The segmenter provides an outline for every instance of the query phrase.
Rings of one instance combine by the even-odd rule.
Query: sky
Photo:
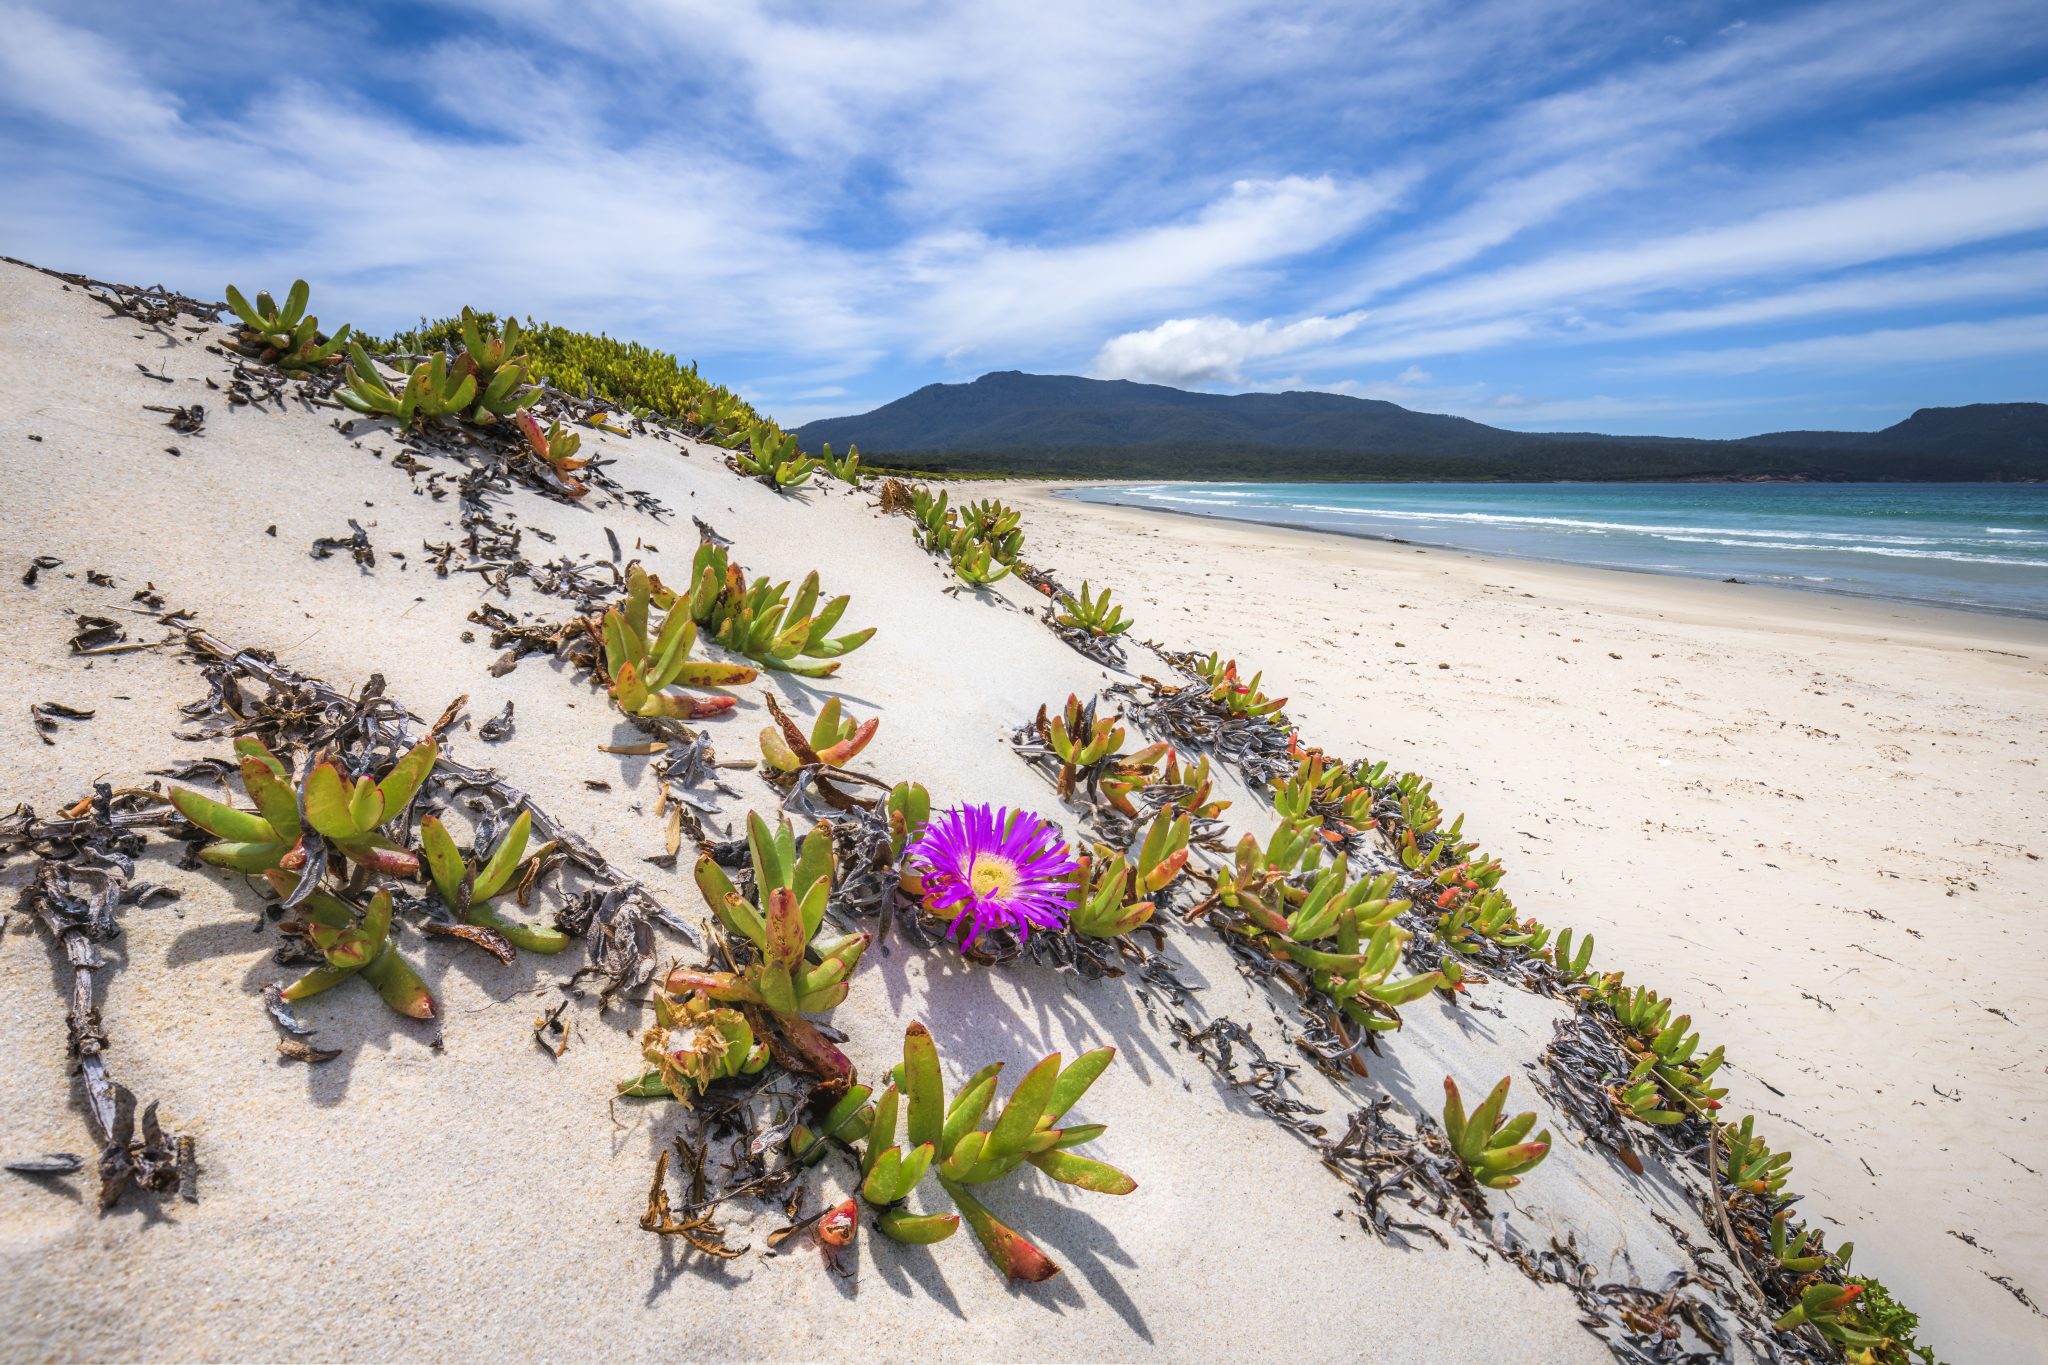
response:
[[[1877,429],[1928,405],[2048,399],[2048,13],[2041,0],[1745,4],[1487,0],[1467,4],[1065,0],[827,5],[631,0],[316,5],[277,0],[0,2],[0,252],[60,269],[214,296],[310,279],[321,318],[384,333],[471,303],[671,349],[785,424],[868,410],[923,385],[1020,368],[1223,392],[1316,388],[1519,428],[1721,436],[1791,428]]]

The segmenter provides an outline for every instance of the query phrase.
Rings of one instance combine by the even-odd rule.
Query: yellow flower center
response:
[[[1020,869],[1011,859],[991,853],[980,853],[974,859],[968,872],[968,881],[977,895],[1006,897],[1015,894],[1022,881]]]

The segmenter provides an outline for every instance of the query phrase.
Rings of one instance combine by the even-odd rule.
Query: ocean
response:
[[[1713,579],[1727,579],[1942,606],[2048,618],[2048,484],[1654,484],[1632,483],[1496,484],[1146,483],[1065,491],[1064,497],[1554,562]]]

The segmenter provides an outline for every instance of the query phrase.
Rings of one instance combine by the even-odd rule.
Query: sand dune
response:
[[[201,1143],[201,1199],[95,1211],[86,1187],[0,1181],[0,1316],[16,1358],[570,1355],[791,1357],[916,1348],[981,1358],[1602,1359],[1565,1287],[1535,1282],[1454,1229],[1449,1249],[1378,1241],[1316,1155],[1193,1057],[1127,981],[1084,982],[1028,963],[994,970],[900,942],[872,953],[832,1021],[869,1077],[887,1068],[912,1017],[931,1025],[952,1072],[1114,1043],[1120,1057],[1083,1106],[1140,1190],[1115,1200],[1037,1181],[992,1198],[1067,1268],[1046,1286],[1007,1289],[970,1237],[915,1249],[862,1232],[850,1281],[821,1268],[814,1250],[760,1255],[778,1209],[726,1209],[729,1232],[755,1253],[715,1265],[636,1227],[653,1159],[682,1121],[671,1104],[611,1105],[645,1012],[572,1000],[568,1051],[544,1055],[529,1029],[574,965],[523,957],[508,968],[445,940],[407,940],[443,1008],[419,1024],[338,990],[303,1009],[340,1058],[316,1067],[281,1060],[258,990],[289,975],[242,879],[180,868],[165,849],[147,867],[183,898],[125,911],[102,1007],[123,1079]],[[2024,1134],[2042,1098],[2042,1055],[2025,1030],[2039,990],[2038,867],[2025,853],[2043,814],[2034,755],[2044,640],[2036,628],[1507,565],[1075,507],[1024,491],[1031,556],[1067,578],[1114,582],[1150,637],[1233,650],[1277,684],[1305,732],[1426,771],[1506,861],[1524,909],[1599,933],[1603,959],[1681,995],[1737,1060],[1736,1096],[1795,1146],[1800,1186],[1926,1319],[1927,1337],[1957,1360],[2036,1357],[2045,1326],[1985,1274],[2044,1282],[2039,1165]],[[223,746],[174,739],[205,685],[176,648],[78,660],[64,650],[78,612],[112,614],[146,585],[215,633],[347,690],[375,675],[424,721],[461,693],[477,721],[515,703],[513,735],[497,745],[458,730],[455,755],[500,770],[686,918],[706,917],[686,872],[649,863],[664,839],[648,762],[597,748],[636,736],[600,694],[541,657],[496,678],[478,603],[559,620],[562,601],[429,569],[423,547],[459,535],[456,500],[434,500],[374,427],[343,435],[323,408],[227,407],[217,354],[118,318],[47,277],[6,267],[0,283],[0,541],[8,552],[0,688],[17,701],[7,796],[45,811]],[[711,729],[723,758],[752,757],[766,690],[803,716],[831,695],[884,722],[863,766],[928,784],[935,797],[1057,810],[1052,792],[1005,740],[1037,707],[1110,680],[1041,625],[1027,586],[964,593],[868,495],[822,486],[789,498],[734,476],[699,443],[588,436],[622,483],[661,499],[666,520],[597,494],[578,507],[522,493],[503,510],[557,554],[611,561],[608,538],[676,578],[706,521],[753,571],[792,578],[815,566],[875,638],[824,685],[772,676]],[[1341,1087],[1302,1065],[1292,1090],[1334,1122],[1377,1095],[1431,1111],[1445,1074],[1476,1091],[1504,1074],[1562,1140],[1522,1188],[1487,1201],[1531,1245],[1571,1236],[1598,1278],[1657,1287],[1712,1235],[1681,1190],[1586,1147],[1530,1081],[1559,1004],[1500,986],[1462,1007],[1417,1003],[1364,1084]],[[67,1065],[57,957],[19,920],[1,941],[0,1008],[14,1061],[0,1078],[0,1154],[89,1150]],[[1172,934],[1203,1018],[1240,1020],[1279,1057],[1291,1056],[1279,1010],[1209,934]],[[775,801],[753,773],[732,772],[733,798],[704,791],[715,830]],[[380,551],[373,569],[307,552],[355,518]],[[41,740],[19,710],[43,698],[95,712]],[[144,404],[207,402],[204,433],[177,437]],[[1268,833],[1271,807],[1231,781],[1233,830]],[[26,587],[17,568],[37,554],[62,560]]]

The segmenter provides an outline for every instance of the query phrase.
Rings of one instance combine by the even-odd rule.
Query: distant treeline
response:
[[[1060,479],[1166,479],[1204,481],[1372,482],[1435,481],[1639,481],[1777,479],[1825,481],[2029,481],[2043,477],[2039,458],[1736,446],[1732,443],[1621,445],[1611,440],[1545,443],[1510,452],[1479,454],[1371,454],[1285,450],[1254,446],[1121,446],[1110,448],[1010,449],[987,452],[862,452],[880,466],[935,475],[1038,477]]]

